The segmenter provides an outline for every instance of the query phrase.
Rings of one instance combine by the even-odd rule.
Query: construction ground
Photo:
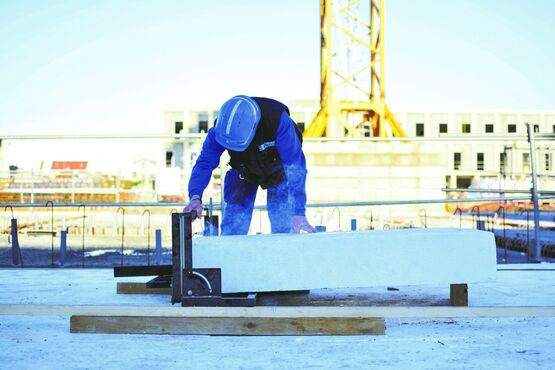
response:
[[[47,315],[6,315],[8,305],[24,305],[31,307],[54,305],[84,306],[88,305],[170,307],[168,295],[130,295],[116,294],[116,281],[145,281],[145,278],[114,279],[112,269],[0,269],[0,369],[43,369],[64,367],[77,369],[116,368],[148,369],[155,368],[374,368],[431,368],[470,369],[483,368],[525,369],[554,368],[555,360],[552,344],[555,322],[553,314],[542,317],[530,310],[555,306],[555,265],[544,263],[532,265],[498,265],[496,282],[469,284],[469,309],[513,307],[522,307],[520,317],[479,317],[479,311],[466,317],[387,317],[385,335],[358,336],[197,336],[70,333],[69,316],[57,314]],[[413,307],[411,316],[417,316],[418,309],[449,305],[449,286],[400,286],[357,289],[311,291],[309,297],[314,304],[337,305],[337,309],[354,304],[390,309],[393,314],[397,306]]]

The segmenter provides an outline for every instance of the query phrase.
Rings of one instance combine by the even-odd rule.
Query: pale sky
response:
[[[228,97],[239,94],[275,97],[287,103],[295,99],[319,99],[319,2],[315,0],[206,0],[144,1],[130,0],[58,1],[0,0],[0,134],[23,133],[144,133],[161,131],[163,110],[217,107]],[[493,109],[555,109],[555,0],[515,0],[389,0],[386,5],[387,101],[392,110]]]

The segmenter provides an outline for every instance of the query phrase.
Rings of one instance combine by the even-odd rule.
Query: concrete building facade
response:
[[[422,199],[441,199],[446,196],[441,188],[484,188],[529,189],[530,159],[529,144],[521,139],[526,133],[526,123],[530,123],[537,133],[555,133],[555,111],[495,111],[461,112],[438,111],[434,112],[401,112],[395,113],[408,135],[420,140],[403,142],[343,141],[318,142],[306,140],[303,146],[307,159],[308,171],[307,190],[310,202],[332,202]],[[211,128],[218,112],[213,109],[186,112],[165,112],[166,131],[175,129],[179,124],[174,118],[184,119],[183,126],[187,133],[202,133]],[[543,141],[538,143],[536,155],[541,189],[546,190],[555,189],[553,155],[555,146]],[[176,148],[173,155],[184,157],[174,164],[184,171],[186,180],[201,148],[202,140],[195,141],[167,143],[167,148]],[[308,125],[319,110],[318,102],[313,100],[296,100],[289,104],[292,119],[302,127]],[[219,199],[218,192],[221,188],[221,178],[228,160],[223,157],[219,171],[215,171],[214,184],[211,188],[215,199]],[[477,141],[477,137],[486,137],[504,135],[503,140]]]

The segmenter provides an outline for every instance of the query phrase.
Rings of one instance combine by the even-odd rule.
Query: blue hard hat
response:
[[[239,95],[230,99],[223,104],[218,115],[215,126],[215,138],[218,143],[227,149],[239,152],[243,152],[250,144],[255,134],[259,122],[261,118],[261,114],[259,106],[253,98],[243,95]]]

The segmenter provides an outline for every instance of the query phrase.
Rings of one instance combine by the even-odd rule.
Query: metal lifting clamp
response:
[[[172,303],[182,302],[182,306],[234,306],[251,307],[256,304],[256,294],[240,294],[224,295],[221,290],[222,274],[220,268],[193,268],[192,221],[192,213],[172,213],[172,277],[171,281],[172,293]]]

